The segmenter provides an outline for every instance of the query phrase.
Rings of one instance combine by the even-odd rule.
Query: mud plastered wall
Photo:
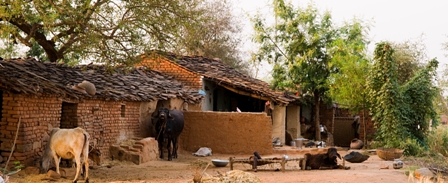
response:
[[[185,112],[185,125],[184,130],[180,137],[180,147],[186,151],[195,152],[201,147],[208,147],[212,149],[212,153],[233,154],[251,154],[255,151],[257,151],[261,154],[273,154],[272,141],[272,123],[271,118],[264,113],[247,113],[225,112]]]

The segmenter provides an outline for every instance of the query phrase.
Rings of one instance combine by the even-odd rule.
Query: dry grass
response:
[[[232,183],[236,182],[241,183],[261,183],[261,180],[255,175],[251,173],[246,172],[239,170],[233,170],[223,174],[219,174],[215,176],[210,176],[206,174],[202,177],[201,181],[197,182],[208,183]],[[192,180],[188,182],[191,183],[196,183],[197,181],[198,180]]]

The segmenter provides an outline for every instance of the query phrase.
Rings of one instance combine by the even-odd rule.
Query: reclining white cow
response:
[[[51,159],[53,157],[56,167],[56,173],[60,174],[59,168],[59,164],[62,158],[67,159],[75,159],[76,167],[77,168],[75,177],[73,181],[76,183],[81,170],[82,164],[84,164],[85,168],[85,182],[88,182],[88,166],[89,141],[90,135],[83,129],[78,127],[73,129],[64,129],[54,128],[51,132],[49,141],[47,144],[41,163],[41,173],[46,173],[50,167]]]

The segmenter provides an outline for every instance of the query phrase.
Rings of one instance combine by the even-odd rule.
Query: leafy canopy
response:
[[[185,35],[194,32],[195,39],[206,39],[205,33],[209,38],[195,47],[204,47],[204,55],[212,57],[219,57],[226,56],[227,51],[233,51],[235,42],[229,35],[236,32],[236,28],[230,33],[209,31],[213,29],[221,30],[236,24],[231,24],[231,15],[227,14],[229,10],[227,6],[213,12],[205,5],[203,0],[136,0],[130,1],[118,0],[90,0],[56,1],[35,0],[31,1],[3,1],[0,5],[0,39],[7,43],[10,50],[16,44],[20,44],[30,47],[27,55],[36,57],[53,62],[60,61],[66,62],[93,61],[110,65],[131,65],[138,60],[138,56],[150,50],[163,50],[184,53],[181,49],[186,50],[195,48],[179,48],[178,45],[194,47],[186,43],[193,39]],[[216,24],[210,25],[213,21],[217,20],[225,16],[223,21],[227,26]],[[214,44],[209,44],[212,37],[216,38]],[[212,49],[217,45],[222,53]],[[241,62],[237,56],[233,62]],[[223,1],[220,5],[226,5]]]
[[[421,145],[425,145],[425,137],[430,128],[429,123],[432,120],[433,127],[437,125],[437,116],[434,101],[438,95],[439,91],[434,85],[433,80],[435,76],[438,65],[438,61],[434,59],[430,61],[425,67],[417,72],[412,78],[402,85],[399,82],[399,70],[397,66],[399,62],[393,58],[394,50],[390,43],[385,42],[381,42],[377,44],[375,51],[375,61],[370,72],[367,80],[368,96],[368,100],[370,104],[370,110],[377,129],[376,138],[382,146],[389,147],[403,147],[405,141],[416,141],[421,143]]]
[[[265,24],[265,20],[259,15],[253,18],[254,28],[256,33],[254,37],[254,42],[259,44],[259,48],[253,57],[257,61],[267,61],[274,65],[273,72],[273,88],[301,93],[305,98],[307,104],[314,104],[315,110],[314,119],[316,127],[316,139],[320,140],[319,123],[319,103],[323,101],[331,104],[329,94],[331,74],[339,71],[340,64],[334,64],[333,59],[335,55],[342,51],[346,54],[361,54],[362,49],[355,48],[358,36],[363,27],[358,24],[351,24],[347,25],[343,28],[339,28],[334,25],[331,20],[331,14],[328,12],[320,13],[315,6],[311,4],[304,8],[299,7],[295,8],[291,4],[287,4],[282,0],[274,0],[274,15],[276,19],[276,24],[271,26]],[[351,44],[345,44],[347,40]]]
[[[367,47],[369,43],[367,36],[369,28],[365,23],[355,18],[352,22],[345,22],[343,26],[339,30],[340,37],[334,41],[333,46],[336,48],[334,52],[331,64],[337,69],[336,71],[331,73],[329,80],[330,90],[329,90],[331,98],[341,106],[348,108],[354,113],[357,113],[361,110],[367,108],[366,103],[366,87],[365,87],[370,61],[367,57]]]

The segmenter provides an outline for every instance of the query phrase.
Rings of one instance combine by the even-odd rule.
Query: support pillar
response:
[[[286,108],[285,106],[281,106],[275,105],[273,110],[272,113],[273,124],[272,127],[272,136],[273,138],[276,137],[280,138],[282,144],[285,144],[285,131],[286,119],[285,121],[286,115]]]
[[[301,137],[301,133],[300,118],[300,106],[295,105],[291,105],[286,107],[286,116],[287,114],[286,121],[286,125],[287,129],[286,129],[291,135],[293,140]]]

